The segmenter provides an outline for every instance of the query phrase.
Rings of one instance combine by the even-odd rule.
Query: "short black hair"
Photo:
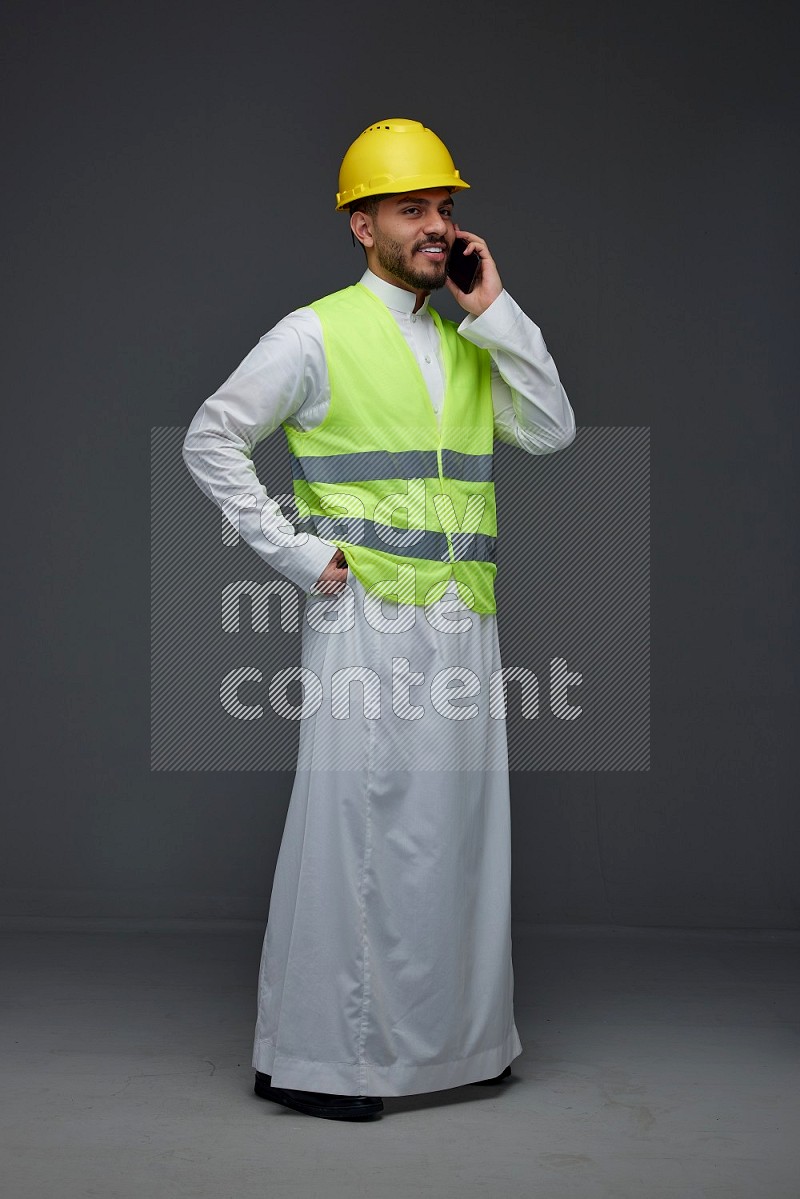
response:
[[[380,202],[390,194],[386,194],[374,195],[351,202],[349,206],[349,211],[351,215],[355,212],[362,211],[373,218],[377,213]]]

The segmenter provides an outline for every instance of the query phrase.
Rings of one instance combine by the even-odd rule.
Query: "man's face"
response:
[[[381,267],[397,282],[413,290],[434,290],[445,285],[447,256],[455,236],[453,225],[453,200],[446,188],[419,190],[399,196],[389,196],[382,200],[372,224],[374,256]]]

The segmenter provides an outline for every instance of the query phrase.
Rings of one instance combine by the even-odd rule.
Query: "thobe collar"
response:
[[[367,268],[359,282],[369,289],[391,309],[399,311],[407,315],[419,316],[427,312],[430,295],[426,296],[420,308],[414,313],[414,308],[417,297],[415,292],[408,291],[379,277]]]

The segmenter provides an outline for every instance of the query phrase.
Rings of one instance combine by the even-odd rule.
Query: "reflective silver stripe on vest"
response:
[[[493,458],[492,454],[467,454],[448,449],[442,449],[442,471],[444,477],[470,482],[490,482],[492,478],[492,470]]]
[[[331,517],[313,515],[297,523],[298,530],[311,532],[325,539],[343,541],[388,553],[396,553],[403,557],[424,559],[445,562],[450,560],[446,535],[442,532],[430,530],[412,530],[396,529],[357,517]],[[458,561],[496,561],[496,537],[485,534],[464,532],[451,535],[454,558]]]
[[[341,483],[439,477],[436,451],[409,450],[395,453],[387,451],[367,451],[335,455],[291,457],[293,479],[304,480],[309,483],[337,484]],[[447,449],[442,449],[442,469],[444,477],[467,482],[487,482],[492,480],[492,454],[473,455]]]
[[[368,451],[335,455],[292,457],[292,477],[303,479],[309,483],[326,483],[330,484],[377,481],[388,479],[412,479],[438,476],[437,456],[435,451],[420,451],[413,450],[393,453],[388,451]]]

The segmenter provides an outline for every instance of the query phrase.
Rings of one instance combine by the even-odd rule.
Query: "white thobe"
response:
[[[511,840],[505,721],[489,713],[489,679],[501,669],[495,615],[470,613],[461,603],[452,581],[428,620],[416,609],[384,603],[383,614],[395,618],[390,634],[365,617],[365,589],[350,571],[347,591],[333,598],[313,594],[315,582],[335,551],[332,541],[295,535],[253,469],[252,448],[285,420],[307,430],[323,420],[331,397],[321,329],[315,311],[301,308],[278,322],[196,414],[185,440],[184,458],[196,482],[221,507],[246,494],[257,496],[256,509],[239,512],[239,532],[257,552],[307,593],[301,664],[321,682],[326,703],[301,724],[298,766],[275,871],[260,966],[253,1064],[278,1086],[342,1094],[402,1095],[437,1090],[496,1076],[522,1049],[514,1021],[510,923]],[[572,410],[539,329],[504,290],[482,316],[462,319],[458,333],[491,352],[495,436],[532,454],[550,453],[570,444],[576,432]],[[360,281],[385,302],[417,360],[439,420],[445,391],[439,336],[426,302],[414,313],[415,295],[366,271]],[[335,674],[355,667],[378,675],[379,711],[369,705],[367,685],[333,703]],[[463,689],[456,704],[442,678],[455,668],[479,681],[480,691]],[[403,663],[405,684],[393,673]]]

